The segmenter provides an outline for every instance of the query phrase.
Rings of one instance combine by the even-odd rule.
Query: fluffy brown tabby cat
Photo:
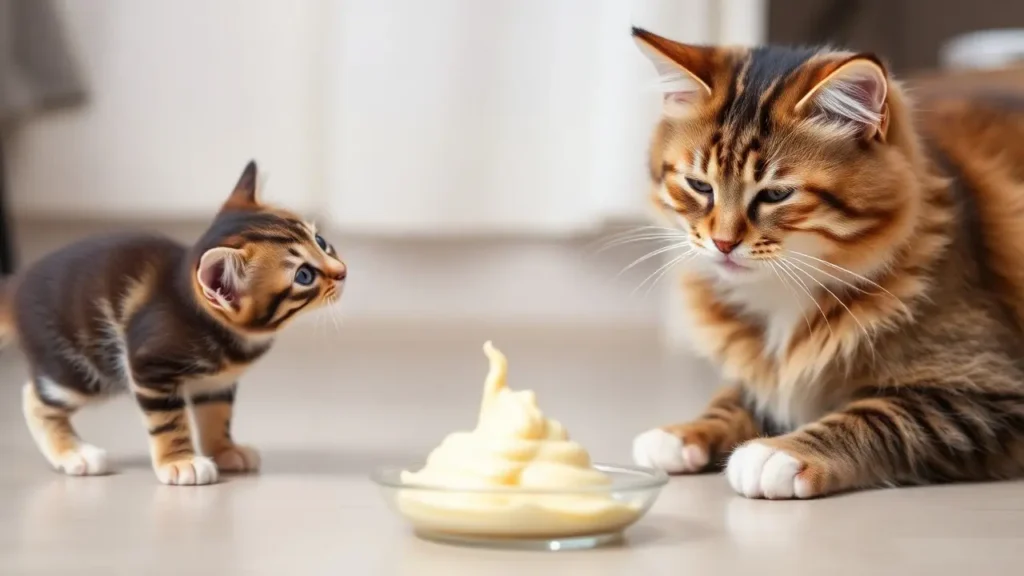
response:
[[[1024,99],[948,97],[914,109],[878,59],[865,54],[780,48],[732,49],[683,45],[639,29],[633,32],[667,81],[663,118],[655,131],[649,159],[654,199],[693,254],[682,283],[696,350],[719,365],[726,385],[697,420],[648,431],[634,441],[634,459],[676,473],[696,472],[723,462],[730,486],[747,497],[806,498],[866,487],[1009,478],[1024,472]]]
[[[233,442],[230,427],[236,384],[241,374],[269,349],[275,332],[299,313],[340,298],[347,268],[313,226],[289,212],[260,204],[256,198],[257,167],[250,162],[219,214],[197,244],[190,248],[159,236],[121,235],[84,240],[47,256],[5,286],[2,308],[5,328],[13,328],[30,364],[32,379],[23,389],[23,410],[33,439],[52,466],[70,475],[96,475],[109,471],[105,452],[78,439],[69,418],[86,404],[126,391],[135,397],[148,427],[152,464],[159,480],[165,484],[198,485],[216,482],[219,471],[253,471],[261,464],[256,450]],[[186,405],[197,430],[193,433]]]

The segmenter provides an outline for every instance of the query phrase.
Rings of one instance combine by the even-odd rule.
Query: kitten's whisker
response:
[[[652,258],[660,254],[688,246],[690,245],[689,241],[684,241],[654,250],[635,260],[618,273],[616,277],[620,276],[624,273],[643,262]]]
[[[780,258],[776,261],[781,266],[780,270],[795,281],[816,306],[820,313],[829,331],[831,336],[834,336],[828,317],[821,306],[816,297],[812,294],[808,285],[791,271],[792,265],[784,258]]]
[[[328,302],[327,310],[336,331],[340,333],[341,331],[340,320],[338,315],[340,312],[340,308],[334,305],[341,299],[335,293]]]
[[[806,258],[826,265],[832,268],[848,274],[872,286],[877,288],[897,301],[909,315],[910,309],[903,301],[888,290],[876,282],[862,275],[856,273],[843,267],[819,258],[793,250],[787,249],[785,251],[799,257]],[[809,262],[801,261],[805,264],[809,265]]]

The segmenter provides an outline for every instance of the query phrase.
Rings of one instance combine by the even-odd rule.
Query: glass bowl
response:
[[[410,484],[402,481],[402,470],[417,470],[420,466],[378,469],[372,476],[391,508],[410,523],[416,535],[424,539],[447,543],[495,547],[558,550],[590,548],[620,540],[624,530],[642,517],[656,500],[669,477],[663,472],[645,467],[595,464],[593,468],[609,476],[611,485],[566,489],[531,489],[515,487],[457,488]]]

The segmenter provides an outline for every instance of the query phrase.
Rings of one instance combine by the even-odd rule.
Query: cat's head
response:
[[[192,265],[193,287],[198,299],[207,310],[236,330],[251,334],[267,334],[276,331],[297,315],[324,305],[335,303],[341,296],[348,270],[332,245],[319,234],[315,226],[289,211],[263,204],[257,198],[257,165],[250,161],[213,223],[195,247]]]
[[[898,86],[891,81],[882,62],[871,55],[837,51],[765,47],[750,49],[684,45],[636,28],[632,35],[659,71],[664,100],[662,118],[653,137],[649,158],[654,201],[673,226],[685,231],[699,268],[728,282],[739,282],[782,273],[804,279],[802,270],[823,266],[822,260],[865,274],[884,267],[895,251],[910,236],[921,195],[914,169],[920,157]]]

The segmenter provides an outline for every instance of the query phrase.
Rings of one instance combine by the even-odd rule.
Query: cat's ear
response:
[[[631,32],[635,41],[652,62],[659,76],[658,86],[664,97],[664,115],[671,117],[684,117],[692,113],[695,106],[703,101],[711,95],[713,74],[716,63],[716,52],[714,48],[685,44],[673,41],[639,28],[634,27]]]
[[[881,62],[872,55],[858,54],[825,64],[815,74],[811,87],[796,105],[796,112],[818,120],[850,130],[860,136],[884,140],[888,125],[888,112],[887,99],[889,88],[888,75]]]
[[[255,161],[250,161],[244,169],[233,191],[224,205],[224,209],[241,209],[252,208],[258,206],[257,194],[258,182],[258,169]]]
[[[231,312],[239,309],[241,299],[248,287],[248,275],[246,269],[245,254],[240,250],[227,247],[217,247],[208,250],[201,256],[196,274],[203,296],[212,306],[221,310]]]

